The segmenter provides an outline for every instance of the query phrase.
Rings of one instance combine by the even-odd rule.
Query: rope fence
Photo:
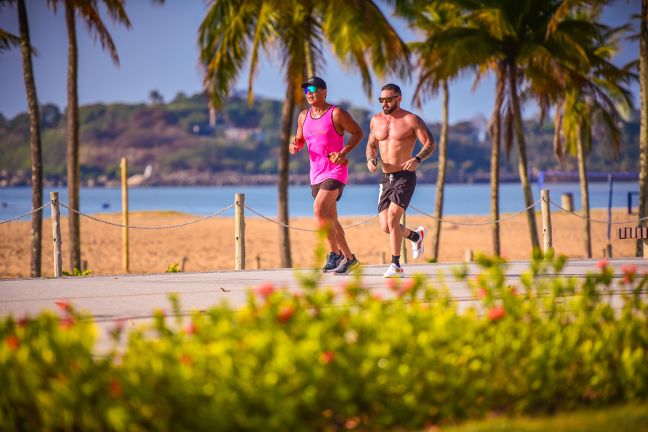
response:
[[[525,212],[534,207],[541,201],[537,200],[526,208],[505,217],[492,221],[481,222],[477,223],[455,222],[436,217],[436,216],[426,213],[412,205],[408,206],[419,213],[423,215],[450,225],[461,226],[478,226],[489,225],[505,221]]]
[[[72,208],[65,204],[58,201],[58,193],[53,191],[50,195],[50,201],[37,208],[23,214],[6,220],[0,221],[0,225],[25,217],[42,210],[48,206],[52,206],[52,222],[55,250],[55,277],[59,277],[61,273],[60,230],[60,205],[69,211],[94,221],[108,225],[124,229],[124,236],[128,235],[128,229],[149,230],[160,230],[178,228],[195,224],[215,217],[233,208],[235,209],[235,269],[245,269],[245,232],[244,208],[268,222],[293,230],[307,232],[317,232],[318,229],[300,227],[284,223],[266,216],[252,207],[244,203],[245,199],[245,194],[236,194],[234,202],[209,215],[185,222],[171,225],[155,226],[149,226],[131,225],[127,223],[118,223],[96,217]],[[516,212],[495,220],[488,220],[484,222],[460,222],[437,217],[410,204],[410,208],[422,215],[449,225],[462,226],[479,226],[490,225],[506,221],[528,211],[541,203],[542,219],[542,226],[545,251],[552,247],[551,218],[550,205],[565,214],[596,223],[605,223],[609,225],[638,224],[648,219],[648,217],[632,220],[617,221],[596,219],[578,214],[553,201],[549,197],[549,190],[543,188],[540,198],[525,208]],[[376,214],[361,221],[342,227],[347,229],[364,225],[377,218],[380,214]],[[124,259],[126,273],[128,268],[127,244]],[[124,217],[123,221],[128,221],[128,217]],[[128,213],[127,206],[123,212]]]
[[[149,230],[158,230],[182,227],[194,224],[212,218],[221,214],[227,210],[233,208],[235,204],[232,204],[216,212],[204,217],[194,220],[188,222],[171,225],[159,226],[140,226],[116,223],[102,219],[86,214],[75,209],[73,209],[62,203],[59,203],[59,205],[79,215],[101,223],[117,227],[132,229]]]
[[[42,209],[51,205],[51,203],[49,202],[36,209],[34,209],[21,215],[12,218],[7,220],[0,221],[0,225],[16,220],[20,219],[24,217],[32,214],[42,210]]]

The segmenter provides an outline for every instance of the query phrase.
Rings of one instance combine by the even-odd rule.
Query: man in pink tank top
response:
[[[344,110],[326,102],[327,88],[325,81],[319,77],[313,76],[302,84],[310,108],[301,112],[299,116],[297,133],[289,148],[290,154],[297,154],[307,143],[310,161],[310,178],[312,193],[314,200],[314,215],[318,227],[326,229],[330,250],[323,271],[338,274],[347,274],[360,264],[346,242],[344,230],[338,220],[337,201],[341,198],[344,187],[348,180],[348,161],[346,157],[362,140],[364,133],[356,121]],[[344,145],[344,134],[346,130],[351,135],[346,145]]]

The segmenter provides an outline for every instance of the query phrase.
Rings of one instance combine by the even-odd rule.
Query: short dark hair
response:
[[[398,94],[398,95],[402,95],[400,87],[398,85],[389,83],[382,87],[381,91],[390,90],[391,90]]]

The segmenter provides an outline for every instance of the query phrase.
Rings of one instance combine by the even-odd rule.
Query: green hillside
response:
[[[141,174],[147,165],[151,165],[153,174],[147,184],[208,184],[275,183],[279,148],[279,125],[282,102],[259,98],[249,107],[244,97],[233,96],[216,118],[214,127],[210,126],[207,97],[202,94],[189,96],[179,93],[172,101],[165,103],[160,100],[146,104],[97,104],[82,106],[80,110],[81,172],[84,184],[113,184],[117,181],[120,157],[128,157],[130,174]],[[450,126],[448,180],[454,182],[487,181],[489,176],[490,140],[485,132],[486,120],[459,122]],[[0,117],[0,179],[3,185],[29,184],[30,173],[29,126],[28,115],[24,112],[11,119]],[[50,103],[41,108],[45,184],[65,184],[66,119],[64,110]],[[588,161],[590,171],[638,171],[638,115],[625,128],[625,137],[619,160],[614,160],[614,155],[602,136],[597,138]],[[540,169],[560,169],[553,155],[552,142],[552,124],[548,122],[541,126],[535,121],[526,121],[529,160],[533,173]],[[364,151],[366,140],[351,154],[351,168],[353,182],[375,182],[375,177],[367,175]],[[308,159],[304,153],[291,159],[291,182],[307,183]],[[348,110],[368,134],[371,112],[342,103],[343,107]],[[514,150],[510,161],[502,161],[502,177],[504,181],[517,179]],[[421,167],[422,181],[434,181],[436,173],[436,154]],[[438,142],[440,124],[433,124],[429,127]],[[566,161],[563,170],[574,170],[574,159]]]

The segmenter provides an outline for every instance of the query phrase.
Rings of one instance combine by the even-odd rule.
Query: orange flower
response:
[[[285,306],[282,306],[278,313],[278,318],[279,322],[284,323],[285,323],[291,319],[294,314],[295,310],[293,306],[289,305]]]
[[[116,398],[121,397],[123,393],[121,385],[117,379],[112,379],[110,383],[109,384],[109,390],[111,395]]]
[[[254,291],[256,295],[261,297],[265,299],[274,293],[275,289],[272,283],[265,283],[256,287]]]
[[[477,289],[477,296],[480,298],[485,298],[487,295],[487,290],[482,287],[481,287]]]
[[[321,353],[321,361],[325,364],[329,364],[334,361],[335,357],[335,353],[331,351],[325,351]]]
[[[187,365],[191,365],[192,364],[192,360],[191,356],[185,353],[180,356],[180,362],[183,364]]]
[[[70,317],[66,317],[60,320],[60,326],[65,330],[67,330],[74,326],[75,323],[74,318]]]
[[[19,339],[14,335],[8,335],[5,340],[7,344],[12,351],[17,349],[19,346]]]
[[[489,320],[494,321],[501,319],[505,316],[506,313],[504,308],[501,306],[496,306],[488,310],[487,316]]]
[[[62,299],[54,302],[57,307],[62,311],[67,313],[71,312],[72,308],[71,303],[68,301],[70,300]]]

